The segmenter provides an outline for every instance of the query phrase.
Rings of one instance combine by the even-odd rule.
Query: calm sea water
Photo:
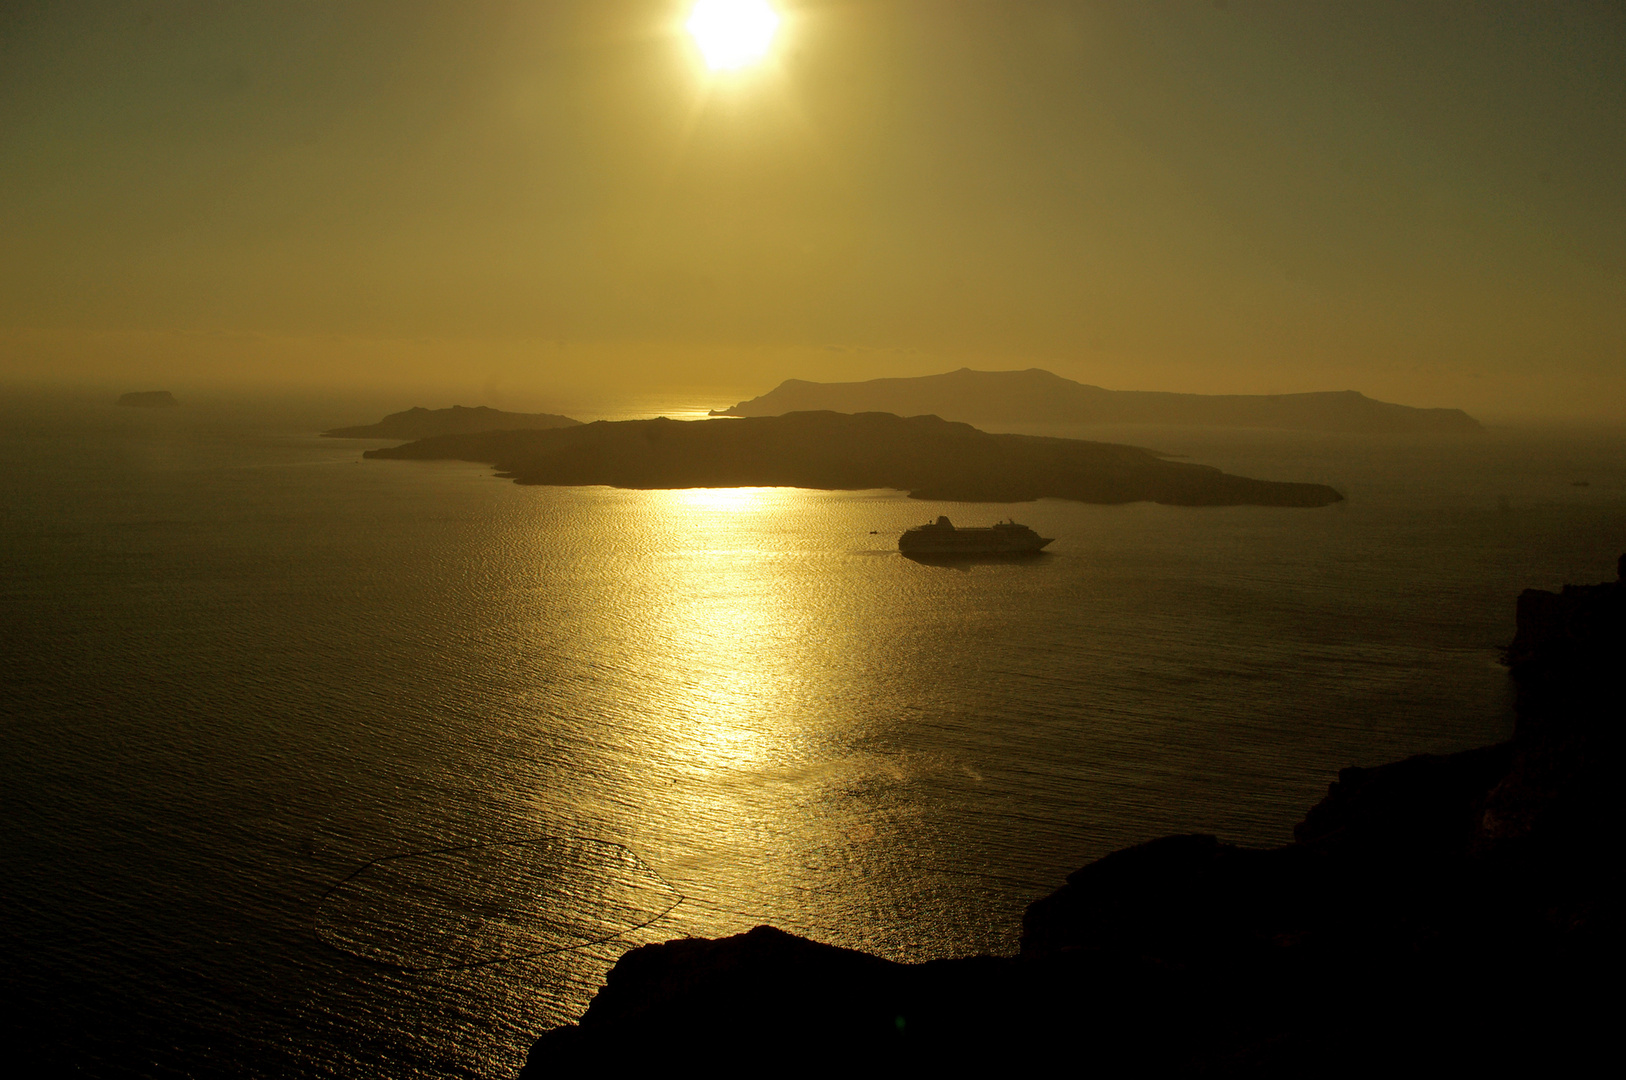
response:
[[[1319,510],[924,504],[887,491],[707,490],[661,492],[516,487],[473,465],[359,461],[364,444],[315,438],[321,426],[371,418],[329,406],[195,405],[160,412],[114,408],[102,400],[14,392],[0,402],[0,791],[5,811],[0,911],[11,1044],[90,1075],[512,1076],[535,1034],[582,1011],[613,959],[632,943],[735,932],[763,923],[904,960],[1014,949],[1021,908],[1092,857],[1164,833],[1206,830],[1245,844],[1280,844],[1340,767],[1486,744],[1510,730],[1510,688],[1498,661],[1519,589],[1607,579],[1626,540],[1626,439],[1607,433],[1494,431],[1479,439],[1396,440],[1142,429],[1092,432],[1263,477],[1332,482],[1348,503]],[[969,525],[1012,515],[1059,540],[1034,563],[923,567],[896,554],[897,532],[941,512]]]

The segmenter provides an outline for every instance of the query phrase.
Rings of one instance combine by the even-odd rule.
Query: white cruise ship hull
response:
[[[1039,535],[1031,528],[1010,522],[990,527],[956,528],[943,516],[936,523],[909,529],[899,537],[899,551],[905,554],[918,555],[1018,554],[1038,552],[1054,540]]]

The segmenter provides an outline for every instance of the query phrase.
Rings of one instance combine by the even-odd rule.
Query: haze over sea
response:
[[[13,1045],[44,1045],[44,1065],[103,1075],[512,1076],[536,1033],[580,1014],[616,956],[635,943],[739,931],[761,923],[902,960],[1014,950],[1021,909],[1093,857],[1162,834],[1199,830],[1251,845],[1279,844],[1340,768],[1490,743],[1511,730],[1510,685],[1499,663],[1520,589],[1610,579],[1626,538],[1626,437],[1618,431],[1494,428],[1482,437],[1384,438],[1142,428],[1061,432],[1150,446],[1255,478],[1330,482],[1349,499],[1326,510],[918,503],[891,491],[565,489],[515,486],[478,465],[358,460],[370,443],[320,439],[313,432],[382,414],[335,403],[189,401],[173,410],[114,409],[108,398],[11,391],[0,403],[0,780],[7,830],[0,866]],[[1034,562],[926,567],[897,555],[897,532],[942,513],[965,525],[1011,516],[1058,540]],[[685,401],[685,416],[727,399]]]

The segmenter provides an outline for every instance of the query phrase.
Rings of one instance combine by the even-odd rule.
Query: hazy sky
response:
[[[622,380],[767,389],[785,377],[858,378],[973,367],[1042,367],[1112,387],[1244,392],[1355,388],[1387,399],[1497,413],[1626,413],[1626,3],[953,0],[777,0],[785,21],[767,63],[726,77],[710,75],[682,27],[689,4],[657,0],[2,3],[0,10],[0,369],[7,377],[416,383],[507,389],[525,400],[594,393]]]

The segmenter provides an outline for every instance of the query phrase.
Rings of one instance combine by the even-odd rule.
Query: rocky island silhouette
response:
[[[1149,501],[1175,505],[1243,505],[1317,507],[1341,501],[1343,496],[1328,485],[1264,481],[1226,474],[1213,467],[1169,460],[1149,450],[1116,444],[985,432],[933,416],[902,417],[884,413],[808,412],[734,420],[600,422],[561,429],[433,436],[397,447],[366,451],[367,458],[434,460],[451,459],[488,463],[522,484],[601,485],[640,489],[753,486],[789,486],[831,490],[888,488],[906,491],[915,499],[976,502],[1024,502],[1048,497],[1103,504]]]
[[[445,434],[460,434],[502,430],[533,430],[577,426],[580,422],[563,415],[512,413],[481,406],[475,407],[454,406],[435,410],[418,407],[388,415],[376,424],[337,428],[321,433],[326,438],[378,438],[410,440]]]
[[[794,936],[767,926],[720,940],[686,939],[632,949],[621,958],[579,1022],[547,1032],[532,1047],[522,1078],[570,1074],[606,1062],[719,1067],[1045,1069],[1063,1063],[1112,1075],[1366,1076],[1379,1069],[1440,1069],[1451,1075],[1578,1075],[1606,1050],[1608,986],[1619,947],[1618,833],[1613,824],[1626,636],[1626,582],[1523,593],[1507,658],[1517,690],[1517,722],[1510,741],[1470,751],[1345,770],[1281,848],[1244,850],[1207,835],[1171,836],[1117,852],[1085,866],[1026,910],[1019,954],[902,964]]]
[[[1417,408],[1374,400],[1354,391],[1261,395],[1207,395],[1144,391],[1114,391],[1069,380],[1039,368],[1016,371],[977,371],[967,368],[948,373],[915,378],[885,378],[853,383],[820,383],[791,379],[763,396],[711,413],[715,416],[772,416],[794,411],[829,410],[844,412],[886,411],[903,415],[929,414],[980,425],[1043,423],[1084,424],[1154,424],[1223,427],[1244,427],[1351,433],[1471,433],[1483,430],[1478,421],[1459,409]]]

